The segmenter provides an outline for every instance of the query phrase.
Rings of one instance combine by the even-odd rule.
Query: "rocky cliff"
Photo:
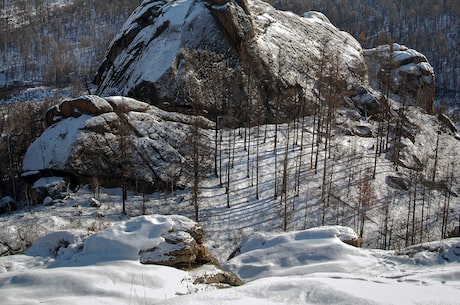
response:
[[[342,90],[346,92],[347,86],[366,83],[366,66],[360,44],[350,35],[334,27],[325,16],[319,13],[309,13],[302,17],[288,12],[278,11],[261,0],[207,0],[188,0],[184,1],[144,1],[128,20],[110,45],[108,53],[95,78],[95,82],[98,86],[97,94],[102,96],[117,95],[129,96],[166,109],[187,112],[198,109],[209,117],[230,113],[235,114],[247,112],[247,109],[257,109],[264,121],[282,120],[293,114],[290,105],[296,103],[300,92],[308,103],[317,100],[318,74],[326,74],[325,65],[334,65],[335,77],[342,80]]]

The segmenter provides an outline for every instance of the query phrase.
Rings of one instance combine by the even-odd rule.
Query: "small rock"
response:
[[[13,198],[9,196],[4,196],[0,201],[0,214],[10,212],[16,208],[16,204]]]
[[[166,241],[153,248],[140,251],[140,262],[143,264],[155,264],[175,267],[181,269],[186,269],[195,264],[199,248],[197,243],[189,233],[181,231],[179,232],[174,232],[163,237]]]
[[[96,199],[95,198],[91,198],[90,203],[91,207],[93,207],[97,208],[101,207],[101,203]]]
[[[230,271],[226,271],[211,265],[206,265],[206,271],[201,274],[197,275],[194,280],[194,284],[206,284],[210,285],[214,284],[221,288],[226,288],[232,286],[240,286],[244,284],[242,280],[235,273]],[[198,269],[195,271],[199,272],[200,270]]]
[[[386,182],[390,187],[405,191],[409,190],[410,186],[410,182],[408,179],[401,177],[391,176],[387,176],[386,178]]]
[[[54,205],[53,197],[52,199],[50,196],[46,196],[48,197],[45,197],[43,201],[43,205],[48,206]]]

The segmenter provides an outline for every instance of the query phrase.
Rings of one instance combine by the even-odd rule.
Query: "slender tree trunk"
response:
[[[256,147],[256,199],[259,200],[259,147],[260,129],[260,125],[258,122],[257,128]]]
[[[417,196],[417,182],[415,182],[414,185],[414,194],[412,210],[412,229],[411,244],[415,244],[415,226],[416,214],[415,212]]]
[[[16,202],[17,199],[16,188],[15,173],[13,169],[13,160],[11,146],[11,136],[9,133],[7,136],[7,142],[9,161],[9,168],[12,186],[13,194],[13,198]]]
[[[438,131],[437,136],[435,152],[435,157],[433,169],[432,180],[434,183],[436,176],[437,167],[438,159],[439,141],[440,135],[440,131]]]
[[[216,116],[215,126],[215,130],[214,153],[214,173],[216,177],[219,177],[218,166],[218,138],[219,134],[218,123],[218,116]]]
[[[423,241],[423,237],[424,228],[423,230],[424,221],[425,213],[424,215],[425,209],[426,189],[426,188],[427,187],[423,186],[422,199],[421,213],[420,230],[420,238],[419,243],[422,243]]]
[[[287,188],[288,190],[288,174],[289,152],[290,130],[290,123],[288,123],[287,132],[287,136],[284,155],[283,166],[282,186],[281,195],[281,201],[284,208],[284,215],[283,229],[285,233],[287,231],[288,217],[287,201],[288,193]]]
[[[228,144],[228,149],[227,172],[226,190],[227,204],[227,208],[230,208],[230,189],[231,169],[231,162],[232,158],[231,154],[232,150],[231,151],[232,143],[231,144],[233,135],[232,134],[232,130],[230,130]]]
[[[222,166],[222,150],[223,134],[223,130],[220,131],[219,144],[219,177],[220,187],[223,187],[223,183]]]

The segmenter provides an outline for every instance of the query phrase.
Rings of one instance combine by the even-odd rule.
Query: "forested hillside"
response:
[[[121,26],[139,3],[139,1],[117,0],[107,1],[85,0],[2,0],[0,4],[0,100],[5,101],[0,110],[1,115],[0,126],[0,175],[2,179],[0,186],[0,196],[12,196],[16,199],[24,198],[25,194],[20,176],[22,158],[28,146],[41,134],[45,127],[44,118],[47,108],[63,94],[76,95],[87,91],[86,86],[90,84],[93,76],[105,53],[108,45]],[[29,103],[30,99],[37,102]]]
[[[460,45],[459,35],[460,31],[460,6],[458,0],[363,0],[265,0],[277,8],[292,11],[298,14],[302,14],[307,11],[314,10],[321,11],[338,27],[350,33],[359,40],[364,48],[373,47],[393,41],[409,46],[425,54],[435,69],[437,81],[437,92],[440,98],[446,96],[452,97],[459,94],[460,82],[460,55],[459,51]]]
[[[108,45],[116,32],[139,3],[139,1],[118,0],[108,1],[84,0],[47,0],[21,1],[3,0],[0,4],[0,88],[1,98],[7,98],[11,91],[5,89],[13,87],[47,86],[54,87],[63,87],[71,85],[75,93],[85,89],[86,84],[91,82],[93,74],[100,63]]]
[[[92,78],[106,51],[111,39],[140,1],[117,0],[109,1],[83,0],[47,0],[21,1],[3,0],[0,4],[0,88],[1,98],[5,98],[6,87],[17,86],[42,85],[61,87],[71,85],[77,92],[85,90],[85,86]],[[404,44],[425,54],[435,69],[437,80],[437,92],[440,97],[457,95],[460,87],[460,57],[459,53],[460,7],[457,0],[419,0],[415,1],[405,0],[345,0],[265,0],[277,8],[301,14],[310,10],[322,11],[334,24],[356,37],[365,48],[393,41]]]

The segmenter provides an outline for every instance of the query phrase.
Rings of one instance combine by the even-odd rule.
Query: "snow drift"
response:
[[[439,245],[431,244],[408,249],[410,255],[396,255],[391,251],[366,250],[353,247],[342,242],[340,238],[348,240],[357,236],[351,229],[337,226],[314,228],[309,230],[284,233],[259,233],[243,242],[239,254],[225,265],[246,277],[247,283],[240,287],[221,290],[195,282],[198,273],[210,275],[213,271],[206,268],[188,272],[168,267],[139,264],[137,250],[160,241],[163,235],[174,230],[188,230],[196,224],[182,216],[151,215],[131,219],[95,234],[83,241],[76,237],[79,233],[65,232],[55,232],[37,241],[27,254],[0,258],[0,284],[3,301],[9,304],[39,303],[60,304],[125,304],[132,303],[167,304],[329,304],[454,304],[458,296],[460,266],[459,239],[442,242],[442,249],[449,254],[448,259],[432,259],[439,256],[434,249],[439,249]],[[61,251],[50,253],[50,247]]]

